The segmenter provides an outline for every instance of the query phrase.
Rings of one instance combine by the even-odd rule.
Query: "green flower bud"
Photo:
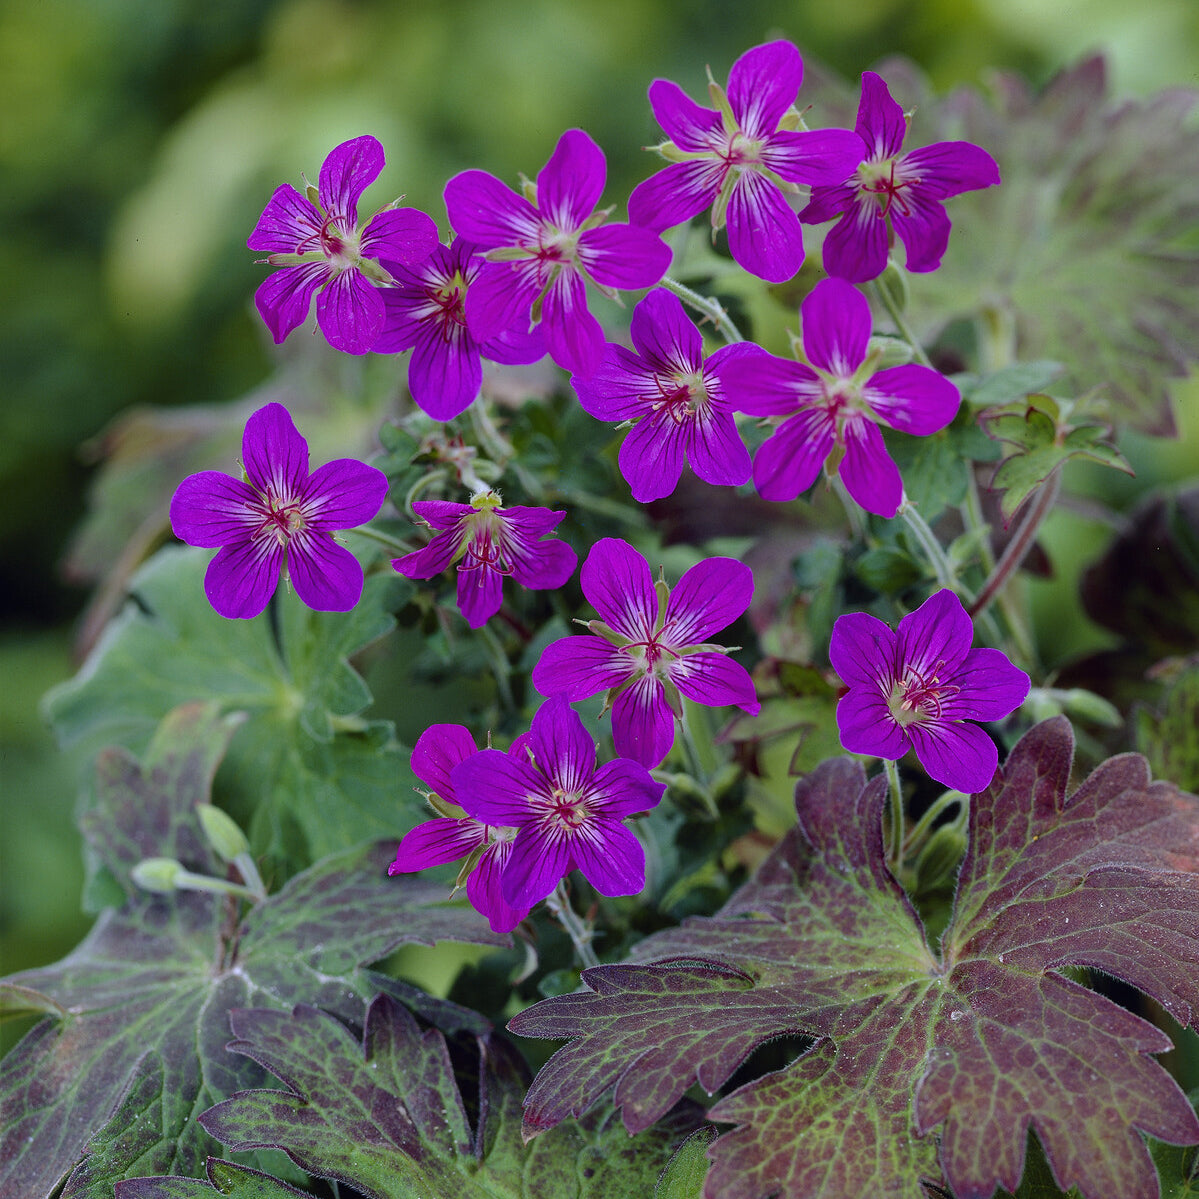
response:
[[[918,893],[925,893],[951,883],[966,849],[966,835],[957,822],[939,827],[924,845],[916,864],[916,888]]]
[[[147,891],[164,894],[173,892],[180,876],[187,873],[181,863],[174,859],[162,857],[143,859],[130,872],[131,879],[137,887]]]
[[[205,836],[212,848],[223,861],[228,862],[249,851],[249,844],[243,832],[233,819],[224,811],[208,803],[196,804],[196,810]]]

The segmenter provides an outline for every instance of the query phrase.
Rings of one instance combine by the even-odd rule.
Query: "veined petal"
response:
[[[259,492],[271,497],[290,500],[301,495],[308,479],[309,452],[306,440],[299,434],[288,410],[280,403],[270,403],[252,414],[245,426],[242,444],[242,463],[250,482]]]
[[[298,597],[310,608],[320,611],[348,611],[356,605],[361,597],[364,576],[362,566],[350,551],[335,542],[330,534],[304,529],[292,536],[288,544],[286,561],[291,582]]]
[[[582,279],[573,269],[565,268],[559,272],[544,295],[540,324],[551,359],[565,370],[587,376],[597,369],[604,353],[605,342],[601,326],[588,310],[585,287]]]
[[[317,305],[318,324],[332,347],[348,354],[365,354],[372,348],[383,326],[385,312],[383,302],[377,290],[357,268],[350,268],[335,276],[319,293]]]
[[[831,665],[841,679],[849,686],[876,690],[881,694],[888,693],[896,678],[898,657],[898,641],[893,629],[877,618],[865,612],[853,612],[838,617],[833,626],[828,652]]]
[[[469,285],[464,303],[464,312],[470,334],[479,342],[487,341],[511,329],[527,330],[532,306],[541,291],[537,264],[533,259],[520,262],[487,263],[481,268],[478,278]]]
[[[691,100],[677,83],[657,78],[649,87],[648,96],[655,118],[670,139],[680,149],[690,153],[722,147],[725,140],[720,112],[706,108]]]
[[[795,102],[803,77],[802,59],[796,47],[788,41],[780,40],[751,48],[741,55],[731,67],[728,78],[728,96],[730,105],[743,133],[751,139],[759,139],[775,132],[785,112]]]
[[[444,198],[450,223],[457,235],[484,249],[512,246],[536,246],[543,222],[541,216],[529,201],[514,191],[495,176],[480,170],[467,170],[451,178],[445,185]]]
[[[618,457],[620,471],[628,483],[634,500],[642,504],[671,495],[680,480],[685,458],[684,448],[687,426],[676,421],[665,410],[645,416],[629,431],[621,446]]]
[[[462,530],[446,530],[436,535],[427,546],[403,557],[391,560],[392,568],[408,579],[429,579],[445,570],[452,564],[462,544],[463,534]]]
[[[839,467],[839,472],[851,497],[865,510],[889,518],[894,517],[903,499],[903,484],[898,468],[887,451],[878,427],[870,420],[860,415],[846,420],[843,426],[845,453]]]
[[[360,245],[360,252],[365,258],[385,259],[406,265],[417,264],[428,258],[438,246],[438,232],[435,222],[424,212],[414,208],[386,208],[373,217],[364,231]]]
[[[602,538],[593,545],[581,570],[580,581],[584,595],[603,621],[618,633],[634,642],[649,640],[658,618],[659,604],[649,566],[645,558],[626,542],[615,538]]]
[[[321,261],[281,269],[266,278],[257,288],[255,294],[255,305],[261,317],[271,333],[275,344],[281,344],[292,331],[306,320],[314,293],[327,280],[329,273],[327,265]]]
[[[652,809],[659,803],[665,791],[665,784],[655,781],[645,767],[629,759],[618,758],[599,767],[585,793],[589,805],[607,817],[622,818]]]
[[[914,188],[906,194],[906,213],[897,206],[892,207],[890,218],[896,234],[905,245],[907,269],[913,272],[929,272],[938,268],[947,247],[951,224],[943,206],[939,200]]]
[[[655,371],[632,352],[622,346],[608,343],[597,370],[590,375],[572,377],[571,384],[584,410],[598,419],[608,421],[634,419],[646,414],[660,394]]]
[[[872,321],[868,302],[858,290],[842,279],[830,278],[818,283],[801,305],[803,346],[809,361],[818,368],[843,378],[850,378],[865,359],[872,328]]]
[[[682,695],[697,703],[715,707],[729,705],[737,706],[752,715],[758,715],[761,706],[751,677],[744,667],[726,655],[718,652],[703,652],[685,656],[671,663],[670,678]]]
[[[569,232],[575,230],[590,217],[601,197],[606,177],[606,162],[603,152],[590,136],[580,129],[571,129],[563,133],[549,159],[537,176],[537,205],[542,215],[558,229]]]
[[[836,716],[841,744],[848,752],[870,755],[895,761],[902,757],[909,747],[908,739],[889,711],[884,696],[866,686],[852,689],[838,701]]]
[[[779,427],[758,450],[754,458],[753,473],[755,486],[762,498],[772,501],[783,502],[795,499],[815,482],[834,444],[834,424],[825,409],[811,408],[802,411]]]
[[[653,286],[659,282],[671,265],[672,251],[653,230],[636,225],[613,223],[585,231],[579,238],[577,252],[579,263],[591,278],[601,286],[637,290]]]
[[[678,297],[663,288],[654,288],[636,305],[631,318],[630,335],[637,352],[654,370],[665,374],[676,372],[685,374],[700,371],[703,360],[703,346],[701,333],[687,315]]]
[[[189,545],[206,548],[213,548],[248,540],[261,519],[250,506],[257,500],[254,491],[242,481],[220,472],[206,471],[186,477],[176,489],[170,504],[170,521],[175,536]]]
[[[755,170],[745,170],[734,184],[727,209],[727,223],[729,250],[736,262],[749,272],[769,282],[780,283],[792,278],[803,264],[804,254],[801,224],[778,187]]]
[[[527,823],[534,815],[529,798],[549,793],[546,781],[527,762],[492,749],[484,749],[459,762],[451,771],[451,785],[457,805],[482,823],[497,827],[511,827]]]
[[[318,192],[321,205],[330,216],[343,219],[346,230],[353,230],[358,224],[357,203],[363,192],[380,174],[385,164],[384,151],[379,141],[371,135],[365,135],[338,145],[326,158],[320,170]]]
[[[660,231],[685,222],[710,206],[718,194],[728,169],[723,161],[704,159],[670,164],[636,186],[630,195],[628,205],[630,220],[634,225]]]
[[[868,281],[880,275],[886,267],[888,258],[887,224],[872,196],[853,200],[847,212],[826,234],[822,254],[823,266],[830,276],[856,283]]]
[[[537,822],[523,825],[511,845],[507,864],[501,877],[502,894],[506,902],[514,908],[529,910],[553,891],[558,882],[572,867],[572,840],[555,828],[548,828]]]
[[[752,470],[750,456],[730,412],[709,410],[698,414],[685,428],[688,434],[685,444],[687,459],[697,477],[711,484],[721,486],[735,486],[748,482]]]
[[[435,724],[425,729],[418,738],[413,748],[410,763],[412,771],[432,792],[451,803],[457,803],[451,780],[451,772],[458,763],[472,757],[479,751],[472,735],[464,726],[453,724]]]
[[[461,614],[471,628],[476,629],[482,627],[502,607],[502,576],[492,566],[476,565],[468,567],[460,563],[457,574],[457,602]]]
[[[784,179],[804,185],[831,189],[849,179],[865,156],[864,147],[860,137],[852,131],[835,129],[804,131],[780,131],[769,135],[759,153],[759,161]],[[817,223],[810,218],[807,223]]]
[[[444,327],[431,323],[424,323],[417,332],[408,369],[408,382],[412,398],[423,411],[435,420],[448,421],[465,411],[479,394],[482,381],[482,368],[478,346],[465,328],[448,321]]]
[[[532,682],[537,691],[546,696],[561,695],[573,703],[620,685],[631,675],[631,663],[628,655],[601,637],[590,635],[576,635],[563,638],[549,644],[543,651],[532,673]]]
[[[323,465],[310,476],[303,490],[303,513],[309,527],[319,532],[354,528],[371,520],[377,515],[386,497],[388,482],[382,471],[353,459],[340,459]]]
[[[532,721],[528,745],[537,766],[555,786],[568,793],[579,792],[586,787],[595,771],[596,761],[596,745],[586,730],[581,719],[561,695],[550,698],[539,708]]]
[[[427,821],[409,831],[403,838],[398,846],[395,859],[388,869],[389,875],[417,871],[449,862],[466,856],[486,841],[486,827],[475,819],[468,817],[460,819],[439,818]]]
[[[635,895],[645,887],[645,850],[633,833],[618,820],[600,817],[589,818],[577,831],[572,841],[572,852],[576,866],[599,893],[608,896]]]
[[[931,778],[949,788],[971,794],[985,790],[993,779],[998,762],[997,748],[984,731],[974,724],[937,721],[911,725],[907,731],[919,761]]]
[[[957,387],[937,371],[917,364],[907,364],[879,371],[869,379],[861,394],[863,399],[877,416],[891,427],[913,435],[924,436],[941,430],[952,421],[960,406],[960,393]]]
[[[706,642],[715,634],[740,617],[748,609],[753,593],[753,571],[745,564],[732,558],[714,557],[704,560],[687,570],[671,592],[662,635],[663,644],[675,649]]]
[[[221,616],[231,619],[248,619],[260,615],[277,587],[283,551],[276,538],[269,536],[228,545],[221,548],[208,567],[205,576],[205,593],[214,610]]]
[[[319,237],[323,221],[321,215],[310,201],[290,184],[282,184],[274,191],[247,242],[248,249],[271,253],[294,253],[302,243],[308,243],[305,248],[316,249],[319,245]]]
[[[902,108],[892,97],[884,80],[874,72],[867,71],[862,74],[860,101],[855,126],[855,130],[865,144],[867,158],[871,160],[886,159],[898,154],[906,133],[906,122]]]
[[[516,365],[537,362],[546,355],[547,351],[543,334],[539,328],[527,329],[528,316],[521,313],[515,325],[479,343],[479,349],[482,356],[496,363]]]
[[[960,690],[942,700],[942,715],[949,720],[967,719],[988,721],[1004,719],[1024,702],[1030,689],[1030,681],[1027,674],[1013,665],[1000,650],[989,648],[970,649],[961,666],[947,680]]]
[[[545,590],[554,590],[563,586],[574,573],[578,563],[577,553],[566,543],[556,539],[539,540],[521,537],[510,541],[505,549],[514,580],[522,586],[532,589]]]
[[[927,681],[938,676],[943,683],[965,662],[973,639],[973,625],[959,598],[950,589],[940,589],[914,611],[904,616],[897,627],[898,653],[897,662],[900,669],[911,669]]]
[[[917,173],[921,189],[942,200],[964,192],[993,186],[1000,182],[999,170],[993,158],[978,146],[964,141],[937,143],[916,149],[903,156],[904,174]]]
[[[418,500],[411,503],[416,516],[435,530],[442,530],[454,528],[465,518],[476,514],[476,510],[468,504],[437,500],[425,501]]]
[[[473,907],[488,919],[493,932],[510,933],[529,913],[528,909],[514,908],[503,898],[502,879],[510,856],[511,842],[496,841],[485,850],[467,881],[467,895]]]
[[[800,222],[807,224],[817,224],[831,220],[845,212],[854,202],[857,191],[853,185],[846,183],[838,186],[816,186],[812,188],[809,202],[799,213]]]
[[[749,345],[742,353],[721,360],[717,369],[726,398],[734,410],[757,416],[786,415],[808,407],[822,395],[822,388],[818,378],[807,366],[771,355],[756,345]]]
[[[390,286],[379,290],[385,309],[384,322],[371,352],[378,354],[394,354],[413,348],[423,331],[437,327],[432,318],[437,314],[423,287],[413,287],[405,281],[398,286]],[[391,268],[398,268],[398,264],[391,263]]]
[[[617,754],[651,769],[659,765],[673,747],[675,733],[674,716],[666,700],[662,683],[652,676],[643,676],[616,696],[612,709],[612,723],[614,743]]]
[[[554,531],[561,523],[566,516],[565,510],[553,510],[541,507],[515,505],[501,508],[496,511],[503,521],[505,544],[510,540],[531,542]]]

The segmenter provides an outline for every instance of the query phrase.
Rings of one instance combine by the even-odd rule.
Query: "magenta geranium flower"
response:
[[[671,251],[654,232],[622,223],[602,224],[608,212],[595,210],[606,180],[606,162],[602,151],[584,131],[565,131],[536,182],[519,195],[490,173],[471,169],[450,179],[443,194],[453,230],[480,247],[488,261],[466,295],[465,314],[472,335],[482,342],[498,336],[520,320],[540,322],[551,357],[564,369],[586,375],[595,370],[603,353],[604,337],[598,322],[588,311],[585,284],[588,279],[611,295],[618,289],[642,289],[657,283],[670,265]]]
[[[693,102],[676,83],[659,79],[648,90],[655,117],[671,140],[657,148],[672,164],[635,188],[628,203],[632,222],[658,231],[680,224],[710,206],[713,233],[727,225],[730,253],[745,270],[770,282],[783,282],[794,276],[804,259],[801,225],[785,194],[799,184],[830,184],[844,180],[862,158],[861,138],[847,130],[800,131],[800,118],[793,108],[804,70],[798,49],[788,41],[777,41],[752,48],[735,61],[729,73],[727,93],[712,81],[709,90],[718,109],[707,109]]]
[[[875,617],[860,612],[843,615],[834,623],[829,652],[831,664],[849,688],[838,704],[836,715],[842,744],[848,751],[897,760],[911,748],[929,776],[946,787],[972,794],[989,786],[998,762],[997,748],[988,735],[969,721],[992,721],[1004,718],[1022,704],[1030,689],[1030,679],[995,648],[971,648],[973,625],[956,594],[946,589],[938,592],[902,619],[895,631]]]
[[[503,899],[514,908],[527,910],[550,894],[560,879],[577,867],[600,894],[612,896],[637,894],[645,884],[645,853],[640,843],[623,822],[628,816],[654,808],[660,800],[666,785],[654,781],[643,765],[622,758],[596,767],[596,748],[577,714],[561,698],[548,700],[535,714],[529,734],[520,741],[525,757],[486,749],[455,766],[450,777],[461,806],[477,820],[491,826],[518,827],[500,880]]]
[[[867,349],[872,327],[868,302],[855,288],[838,278],[821,281],[801,304],[802,340],[807,364],[775,357],[756,346],[721,367],[725,393],[737,410],[764,417],[786,418],[754,455],[753,478],[761,497],[777,502],[794,499],[814,483],[824,463],[840,474],[851,497],[866,510],[885,517],[894,517],[904,497],[900,471],[886,449],[876,421],[910,434],[927,435],[944,428],[955,416],[961,400],[957,388],[936,371],[913,363],[877,371]]]
[[[494,932],[509,932],[527,916],[529,909],[513,907],[504,899],[499,881],[506,866],[516,828],[490,826],[470,816],[456,817],[446,815],[423,823],[406,834],[397,848],[396,858],[387,870],[390,875],[417,871],[466,857],[464,868],[467,896],[473,907],[488,919]],[[431,726],[420,735],[412,751],[411,766],[414,774],[430,788],[430,801],[441,812],[452,806],[460,807],[452,782],[452,768],[480,752],[469,731],[461,725],[445,724]],[[457,886],[464,880],[460,874]]]
[[[315,610],[345,611],[354,607],[361,595],[364,574],[355,556],[332,539],[335,531],[353,528],[375,518],[386,496],[387,478],[381,471],[352,459],[335,460],[309,474],[307,445],[284,406],[274,402],[252,414],[244,429],[242,458],[244,474],[242,480],[211,470],[187,477],[177,488],[169,510],[174,535],[190,545],[208,548],[221,547],[207,569],[204,589],[215,611],[228,618],[252,618],[265,608],[283,573],[304,603]]]
[[[739,434],[720,377],[721,364],[749,349],[747,342],[721,348],[705,360],[701,335],[674,294],[655,288],[634,308],[630,332],[636,352],[609,343],[596,373],[571,379],[584,410],[602,420],[636,422],[620,448],[619,465],[636,501],[644,503],[670,495],[679,481],[685,458],[698,477],[717,486],[746,483],[751,473],[750,456]]]
[[[566,513],[535,507],[503,507],[499,493],[487,491],[476,494],[468,505],[442,501],[414,501],[413,510],[438,534],[422,549],[392,562],[392,567],[409,579],[428,579],[457,563],[457,594],[459,610],[471,628],[480,628],[502,605],[502,580],[509,575],[518,583],[531,589],[554,589],[566,584],[577,564],[577,556],[570,546],[558,540],[540,540],[555,529]]]
[[[509,365],[535,362],[547,352],[539,329],[528,331],[527,316],[518,316],[513,324],[483,342],[474,337],[466,325],[465,299],[485,263],[471,244],[457,237],[450,246],[438,246],[427,260],[409,269],[391,261],[383,263],[395,282],[380,291],[386,312],[383,328],[372,349],[377,353],[392,353],[412,349],[408,372],[409,389],[416,404],[435,420],[448,421],[467,409],[479,393],[482,379],[481,357]]]
[[[580,575],[583,593],[602,619],[590,623],[592,635],[569,636],[546,647],[531,676],[535,687],[544,695],[562,695],[572,703],[607,690],[606,707],[611,705],[615,751],[648,767],[658,766],[673,746],[676,719],[682,717],[681,695],[706,706],[735,705],[756,716],[760,709],[753,682],[745,669],[729,657],[726,647],[707,643],[710,636],[741,616],[752,598],[753,580],[750,568],[730,558],[710,558],[689,569],[671,592],[663,581],[655,585],[647,560],[626,542],[605,537],[594,544]]]
[[[317,322],[332,347],[347,353],[364,354],[371,349],[383,326],[384,306],[375,284],[391,282],[379,259],[410,265],[426,258],[438,244],[436,225],[427,214],[412,208],[385,207],[359,229],[357,205],[362,193],[379,176],[385,161],[381,144],[368,134],[337,146],[323,162],[317,189],[309,185],[305,195],[286,183],[275,190],[247,243],[249,249],[269,252],[268,264],[284,268],[269,276],[256,290],[255,303],[277,344],[307,318],[313,295],[318,292]]]
[[[968,141],[940,142],[901,154],[907,123],[900,105],[892,98],[885,82],[874,72],[865,72],[855,128],[866,146],[866,157],[833,186],[814,186],[809,203],[798,216],[803,223],[815,224],[841,217],[824,239],[823,264],[829,275],[861,283],[879,276],[886,267],[890,247],[896,234],[906,247],[906,267],[915,273],[936,270],[947,247],[951,224],[942,201],[963,192],[989,187],[1001,182],[997,166],[989,154]]]

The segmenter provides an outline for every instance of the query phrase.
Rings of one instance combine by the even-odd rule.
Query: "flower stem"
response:
[[[745,341],[745,339],[722,305],[713,298],[704,296],[676,280],[665,275],[659,284],[675,294],[684,302],[708,318],[716,329],[729,344]]]
[[[968,592],[956,577],[956,574],[947,556],[930,528],[909,500],[905,499],[897,514],[903,519],[922,548],[941,586],[969,598]]]
[[[889,844],[887,858],[893,872],[897,872],[901,864],[904,840],[904,802],[897,761],[883,758],[883,763],[889,786]]]
[[[902,312],[888,291],[875,281],[871,285],[872,292],[879,300],[902,336],[910,345],[919,363],[924,366],[933,369],[930,359],[903,316]]]
[[[492,664],[493,672],[502,704],[508,712],[516,712],[516,706],[510,683],[511,665],[507,654],[499,639],[488,625],[484,624],[477,631],[486,649]]]
[[[969,796],[957,791],[947,791],[931,804],[904,839],[903,848],[909,854],[915,853],[923,844],[932,830],[933,824],[945,809],[956,804],[960,810],[954,822],[961,821],[968,810]]]
[[[401,554],[408,554],[413,552],[413,547],[404,541],[369,525],[361,525],[350,531],[373,540],[391,550]]]
[[[574,910],[570,902],[564,880],[560,880],[555,889],[546,899],[546,904],[551,914],[569,935],[583,969],[599,965],[599,961],[591,945],[593,931]]]
[[[841,502],[845,510],[851,533],[855,541],[865,543],[865,525],[861,510],[849,494],[840,474],[836,473],[829,477],[830,486]]]

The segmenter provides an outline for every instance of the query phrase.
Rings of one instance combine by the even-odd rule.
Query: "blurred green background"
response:
[[[218,403],[240,396],[272,371],[272,350],[250,300],[261,274],[244,242],[274,185],[315,173],[332,145],[368,131],[384,142],[389,166],[367,205],[400,194],[445,224],[439,193],[447,176],[472,165],[509,179],[538,169],[564,127],[585,126],[608,152],[608,202],[619,202],[650,167],[639,147],[659,138],[644,93],[654,76],[669,76],[701,96],[706,62],[720,78],[741,51],[770,37],[789,36],[805,53],[852,77],[884,55],[904,52],[923,66],[939,89],[983,80],[989,67],[1016,69],[1038,83],[1085,52],[1102,49],[1111,56],[1113,91],[1142,95],[1172,84],[1199,85],[1199,4],[1186,0],[906,0],[725,0],[401,0],[9,0],[0,7],[0,252],[3,397],[0,401],[0,807],[0,963],[5,972],[61,956],[81,935],[79,844],[72,825],[74,768],[58,756],[36,712],[40,694],[72,671],[72,626],[87,596],[57,565],[82,512],[99,436],[112,416],[131,406]]]

